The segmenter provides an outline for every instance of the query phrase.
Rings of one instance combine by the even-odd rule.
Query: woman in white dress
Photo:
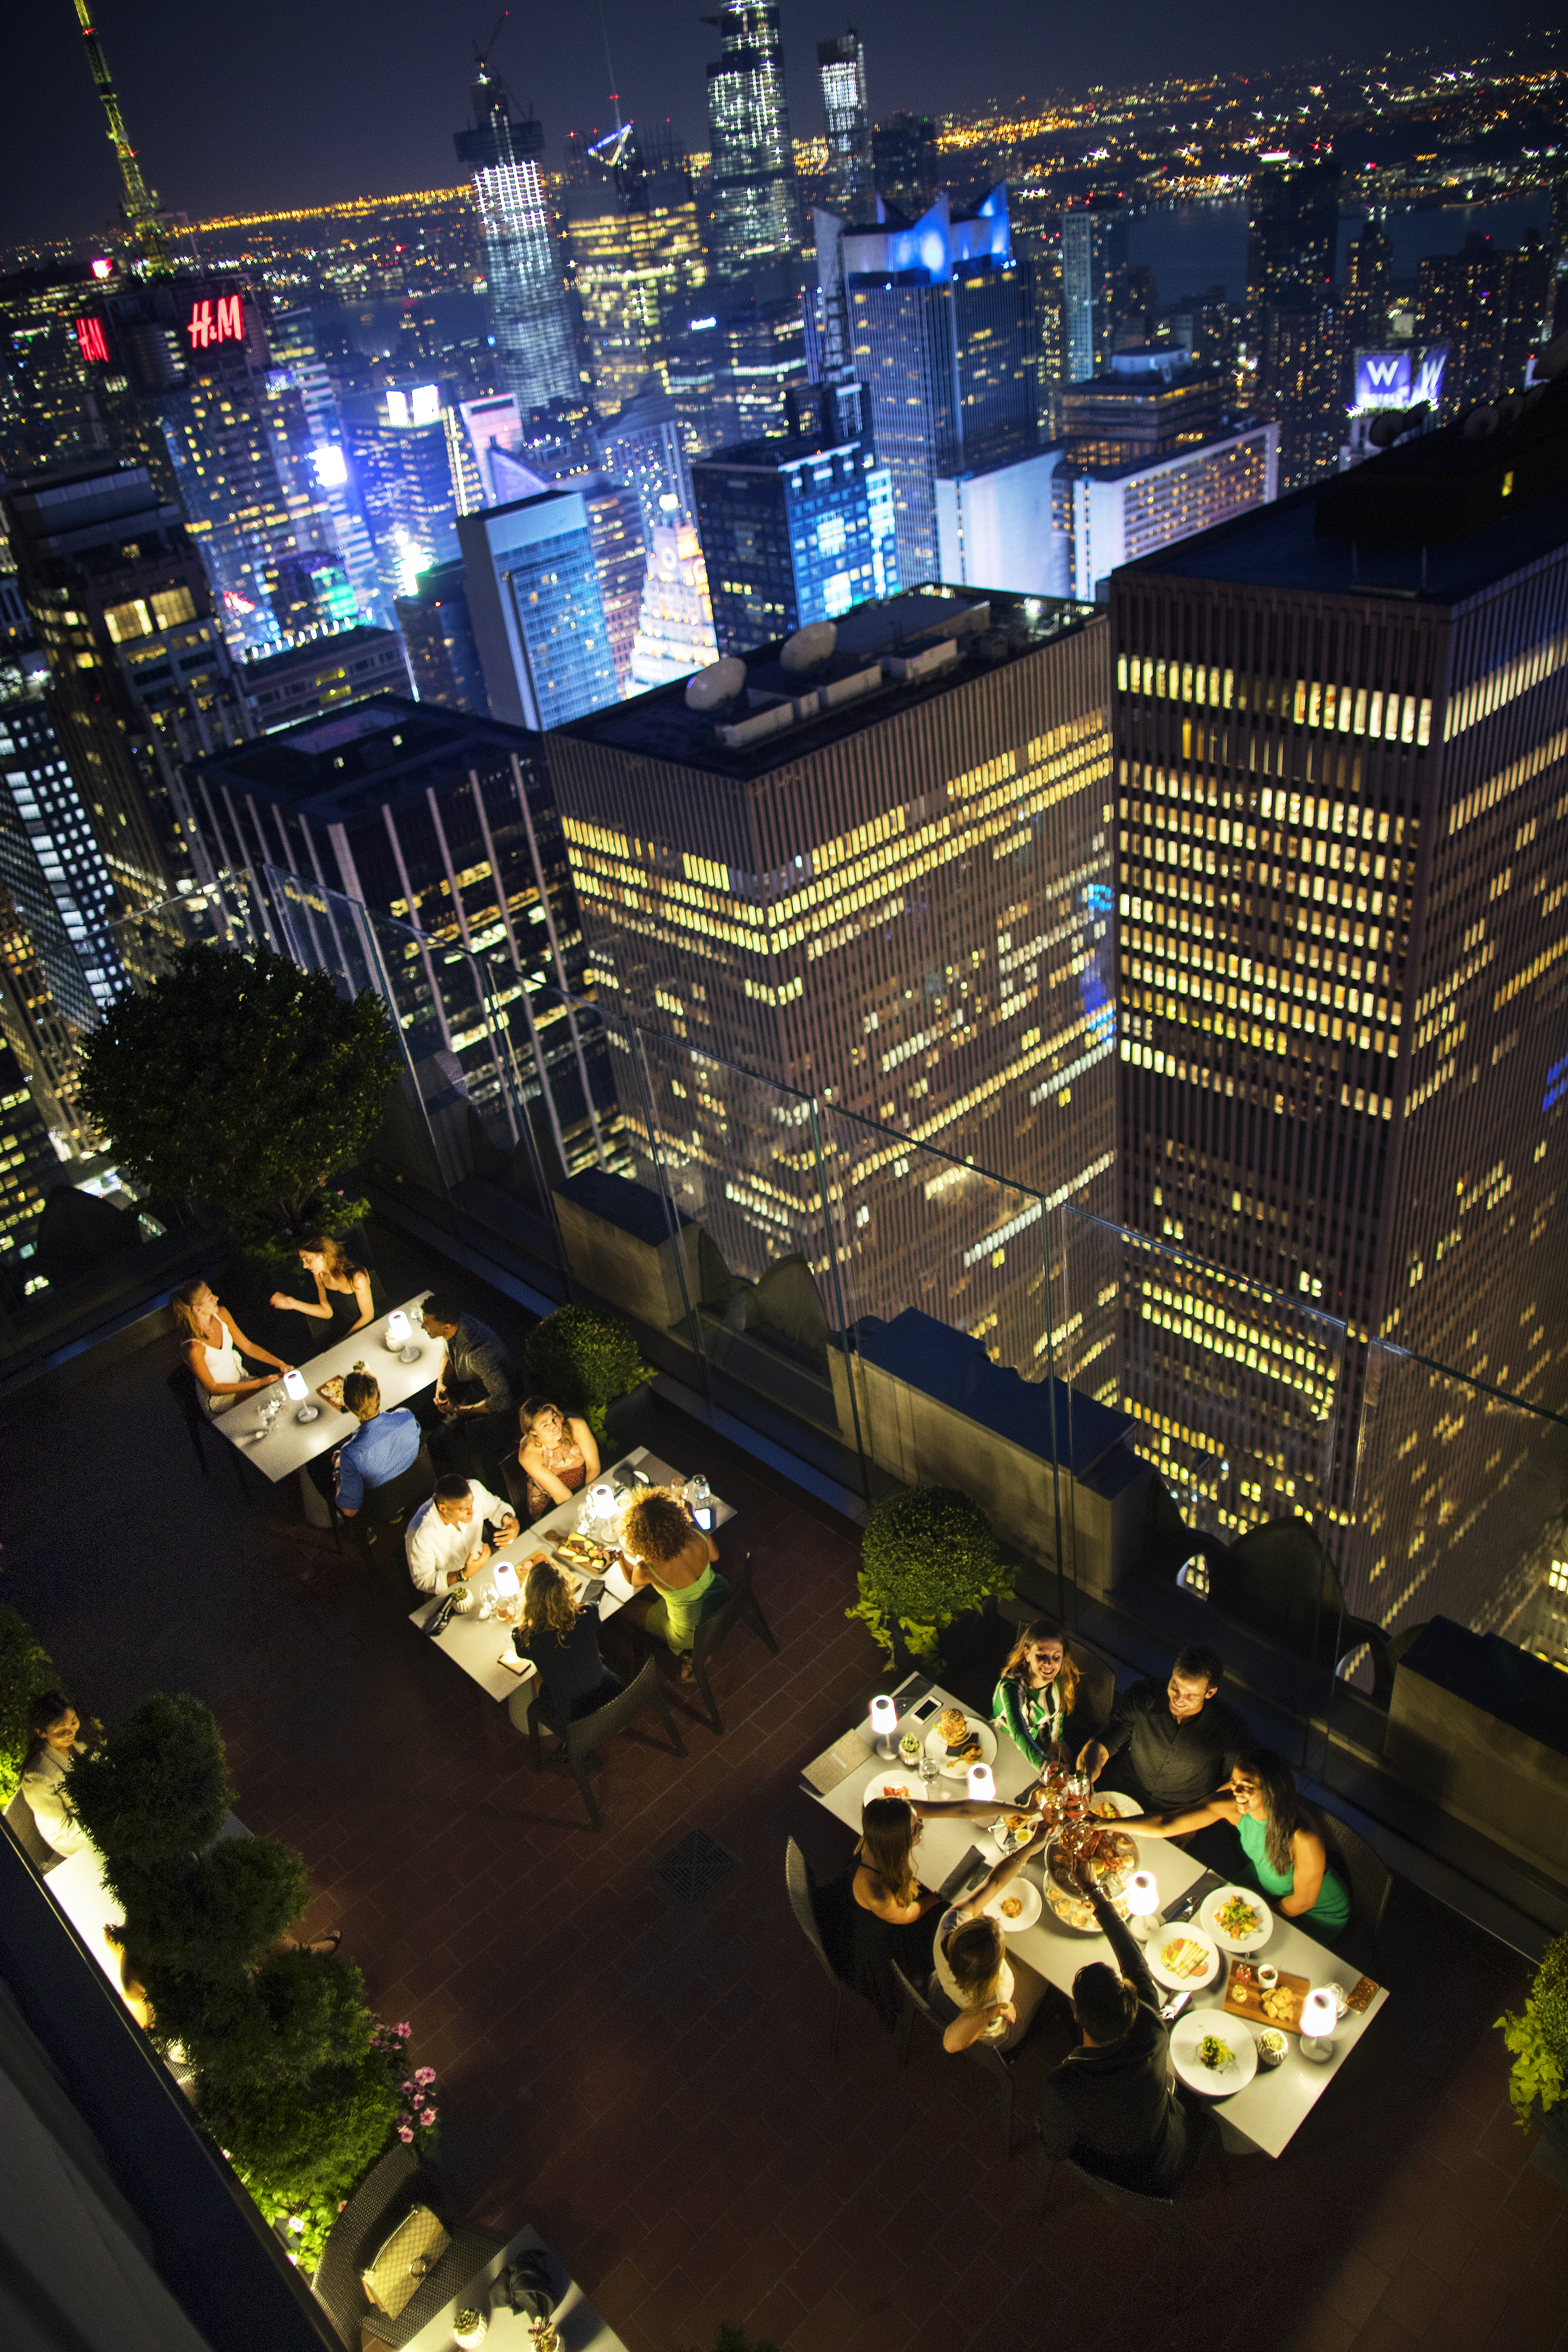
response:
[[[77,1713],[60,1693],[50,1691],[35,1699],[29,1710],[30,1744],[23,1766],[19,1790],[32,1811],[40,1834],[58,1854],[68,1857],[90,1842],[66,1802],[65,1785],[77,1757],[86,1751],[79,1737],[80,1723]]]
[[[268,1349],[246,1339],[205,1280],[189,1283],[173,1294],[171,1304],[177,1328],[183,1334],[182,1352],[197,1382],[206,1411],[213,1416],[227,1411],[242,1397],[271,1385],[275,1375],[253,1377],[247,1374],[240,1352],[275,1366],[278,1374],[292,1369]]]

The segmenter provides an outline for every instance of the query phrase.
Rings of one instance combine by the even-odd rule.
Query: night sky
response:
[[[468,11],[414,0],[289,0],[215,7],[210,0],[104,0],[97,20],[146,175],[164,205],[198,217],[457,184],[451,133],[466,120],[473,41],[489,34],[500,0],[470,0]],[[1543,11],[1501,0],[1482,12],[1452,0],[1322,0],[1309,12],[1237,0],[1116,0],[1102,8],[1067,8],[1049,0],[995,0],[970,8],[948,0],[858,0],[852,8],[783,0],[793,125],[797,137],[822,132],[814,44],[853,16],[868,45],[872,111],[932,110],[1180,72],[1280,66],[1310,54],[1349,56],[1427,44],[1456,56],[1543,20]],[[69,0],[33,0],[8,21],[0,88],[0,245],[55,236],[92,239],[118,204],[118,181]],[[609,125],[609,78],[597,5],[543,8],[525,4],[514,9],[495,58],[516,100],[531,100],[547,125],[547,161],[558,162],[565,131]],[[625,112],[671,121],[689,145],[706,146],[704,64],[717,53],[717,34],[700,21],[700,1],[604,0],[604,17]]]

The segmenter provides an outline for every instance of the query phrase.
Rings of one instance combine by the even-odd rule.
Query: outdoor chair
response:
[[[941,2042],[947,2024],[924,1992],[919,1990],[896,1962],[890,1962],[891,1973],[904,2001],[897,2030],[897,2046],[901,2065],[909,2063],[910,2041],[916,2016],[923,2018]],[[1010,2159],[1013,2153],[1013,2121],[1015,2078],[1012,2061],[994,2047],[979,2042],[971,2044],[963,2054],[973,2060],[995,2081],[1002,2094],[1002,2120],[1005,2156]]]
[[[19,1790],[5,1809],[4,1819],[25,1856],[42,1875],[52,1870],[65,1858],[54,1849],[43,1836],[26,1798]]]
[[[332,1496],[329,1502],[333,1534],[340,1555],[342,1549],[342,1529],[347,1528],[367,1568],[375,1569],[374,1540],[377,1531],[406,1519],[408,1515],[433,1494],[437,1475],[426,1447],[423,1442],[414,1463],[404,1472],[378,1487],[365,1488],[358,1512],[345,1518]],[[406,1580],[399,1573],[400,1593]]]
[[[210,1439],[230,1461],[247,1509],[253,1506],[240,1455],[231,1444],[212,1428],[211,1418],[205,1408],[199,1385],[188,1364],[181,1360],[165,1377],[165,1385],[184,1416],[204,1478],[211,1475],[205,1448]]]
[[[656,1661],[650,1657],[626,1688],[589,1716],[570,1724],[565,1734],[564,1760],[582,1795],[593,1831],[602,1830],[602,1818],[592,1790],[590,1772],[600,1760],[598,1749],[651,1708],[657,1712],[679,1755],[688,1755],[659,1682]],[[528,1707],[528,1724],[533,1770],[542,1771],[544,1768],[535,1706]],[[519,1690],[508,1706],[516,1724],[515,1705],[530,1696]]]
[[[742,1615],[776,1655],[779,1647],[752,1593],[752,1559],[749,1550],[744,1556],[741,1578],[729,1597],[710,1615],[700,1620],[695,1631],[692,1652],[693,1678],[708,1707],[714,1734],[721,1735],[724,1728],[711,1689],[708,1672],[709,1664]]]
[[[433,2183],[420,2172],[418,2159],[411,2147],[398,2144],[380,2159],[335,2221],[326,2240],[313,2282],[313,2293],[324,2305],[345,2343],[357,2352],[361,2329],[371,2309],[360,2275],[405,2213],[418,2201],[432,2201]]]
[[[816,1885],[808,1863],[797,1842],[792,1837],[786,1843],[786,1886],[790,1906],[798,1927],[833,1988],[828,2054],[831,2061],[837,2056],[845,1985],[828,1956],[817,1916]]]
[[[1381,1970],[1380,1934],[1394,1885],[1394,1875],[1370,1844],[1344,1819],[1319,1802],[1306,1808],[1320,1828],[1331,1864],[1336,1865],[1351,1891],[1351,1915],[1340,1939],[1347,1958],[1356,1955],[1358,1968],[1363,1954],[1372,1970]]]

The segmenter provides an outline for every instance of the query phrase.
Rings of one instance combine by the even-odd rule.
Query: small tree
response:
[[[605,1408],[654,1375],[643,1361],[632,1331],[619,1318],[570,1304],[554,1310],[531,1329],[523,1344],[526,1360],[542,1390],[564,1412],[584,1417],[598,1440],[605,1438]]]
[[[113,1857],[106,1857],[106,1875],[125,1914],[128,1947],[150,1968],[220,1980],[251,1968],[305,1907],[309,1875],[303,1857],[274,1838],[220,1838],[200,1854],[151,1869]]]
[[[82,1107],[132,1174],[152,1192],[214,1205],[249,1246],[291,1244],[306,1221],[340,1229],[363,1209],[360,1202],[335,1202],[338,1214],[323,1216],[313,1200],[337,1170],[358,1158],[378,1129],[402,1055],[381,1000],[369,991],[345,999],[325,972],[309,971],[262,947],[238,951],[189,944],[145,993],[121,998],[83,1047]]]
[[[29,1717],[32,1700],[53,1686],[56,1677],[52,1662],[26,1621],[11,1607],[0,1604],[0,1810],[16,1796],[30,1738]]]
[[[144,1702],[97,1754],[79,1758],[67,1789],[71,1807],[103,1856],[118,1893],[120,1874],[151,1874],[195,1855],[216,1836],[234,1799],[220,1734],[211,1710],[193,1696],[157,1696]]]
[[[983,1514],[961,1491],[940,1487],[918,1487],[883,1501],[872,1513],[863,1536],[858,1604],[846,1613],[864,1621],[892,1660],[893,1645],[888,1621],[898,1621],[911,1650],[932,1666],[940,1664],[939,1634],[957,1616],[982,1606],[988,1594],[1012,1590],[1010,1571],[997,1566],[995,1538]]]
[[[1533,1978],[1522,2015],[1506,2012],[1495,2021],[1514,2061],[1510,2071],[1510,2097],[1521,2126],[1530,2129],[1537,2103],[1544,2115],[1568,2097],[1568,1935],[1562,1935],[1548,1945]]]
[[[293,2199],[345,2191],[386,2148],[403,2108],[402,2093],[384,2053],[368,2042],[353,2058],[323,2064],[303,2078],[238,2071],[199,2077],[199,2107],[204,2123],[244,2168]]]

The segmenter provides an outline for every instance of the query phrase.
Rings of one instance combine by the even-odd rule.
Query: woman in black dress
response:
[[[542,1685],[534,1706],[540,1719],[563,1738],[569,1724],[595,1712],[624,1686],[619,1676],[603,1664],[599,1652],[596,1611],[578,1607],[571,1580],[552,1563],[539,1561],[530,1570],[523,1588],[521,1622],[513,1635],[516,1653],[531,1660]]]
[[[822,1889],[820,1922],[826,1948],[837,1972],[873,2006],[887,2031],[897,2023],[902,1999],[889,1965],[895,1960],[912,1983],[923,1990],[931,1969],[931,1913],[942,1906],[942,1897],[921,1890],[913,1860],[921,1828],[912,1806],[902,1798],[875,1798],[864,1805],[862,1835],[844,1875]]]
[[[321,1328],[312,1335],[320,1343],[310,1352],[321,1353],[342,1339],[365,1328],[385,1310],[384,1292],[375,1275],[351,1252],[339,1236],[319,1235],[301,1242],[298,1254],[306,1274],[314,1280],[315,1298],[306,1299],[280,1290],[271,1295],[272,1308],[311,1318]]]

